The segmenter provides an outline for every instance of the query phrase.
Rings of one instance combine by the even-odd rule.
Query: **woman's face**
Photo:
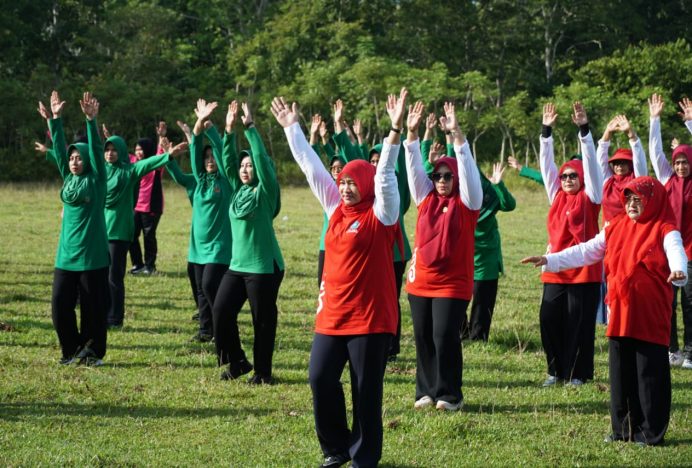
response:
[[[361,196],[354,180],[347,175],[343,175],[339,181],[338,189],[342,200],[345,206],[350,206],[355,205],[361,201]]]
[[[380,158],[380,154],[376,152],[375,152],[371,154],[369,162],[375,167],[377,167]]]
[[[444,164],[441,164],[436,171],[431,174],[431,178],[434,184],[436,190],[439,195],[444,196],[450,196],[452,192],[454,175],[448,166]]]
[[[107,163],[113,164],[117,162],[118,160],[118,155],[117,151],[112,143],[107,143],[105,147],[104,156]]]
[[[216,162],[213,156],[212,151],[211,149],[207,149],[205,152],[204,160],[207,173],[216,173],[218,169]]]
[[[616,160],[611,162],[611,167],[614,174],[620,176],[624,176],[630,173],[630,162],[626,160]]]
[[[337,177],[344,167],[343,162],[338,159],[335,159],[331,165],[330,168],[330,173],[335,181]]]
[[[575,170],[571,168],[566,168],[560,176],[561,187],[564,192],[568,194],[575,194],[581,189],[581,184],[579,179],[578,174]]]
[[[679,157],[675,160],[673,168],[677,176],[684,178],[690,175],[690,166],[688,160],[684,157]]]
[[[239,176],[242,183],[246,185],[251,183],[254,178],[254,169],[251,158],[248,156],[244,156],[240,163]]]
[[[643,214],[644,208],[643,202],[639,196],[632,192],[628,191],[626,194],[626,199],[625,206],[627,214],[631,220],[636,221]]]
[[[74,175],[78,175],[82,174],[83,170],[83,162],[80,154],[78,150],[73,149],[69,157],[69,166],[70,172]]]
[[[144,159],[144,152],[141,146],[140,145],[136,145],[135,150],[135,155],[138,161]]]

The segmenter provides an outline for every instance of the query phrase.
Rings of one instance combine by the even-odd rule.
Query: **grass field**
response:
[[[166,209],[159,228],[159,274],[151,278],[126,277],[126,316],[124,329],[109,333],[106,365],[99,368],[58,366],[60,353],[50,317],[50,297],[54,256],[60,224],[59,186],[4,186],[0,190],[0,466],[315,466],[323,460],[314,431],[307,371],[316,298],[316,260],[322,216],[317,202],[306,188],[283,188],[283,210],[274,223],[286,263],[286,275],[279,294],[279,323],[275,354],[275,386],[251,387],[243,381],[221,382],[212,346],[189,343],[197,324],[190,319],[194,309],[185,271],[191,209],[182,188],[166,185]],[[542,253],[545,243],[546,194],[510,176],[508,182],[518,201],[516,212],[499,214],[506,271],[500,282],[498,300],[489,344],[464,343],[464,410],[454,414],[413,410],[415,358],[408,304],[403,293],[402,355],[386,371],[384,395],[384,435],[383,466],[574,465],[659,466],[692,465],[692,371],[672,370],[673,409],[665,446],[649,448],[620,443],[604,445],[603,438],[609,432],[607,362],[607,346],[602,325],[597,328],[595,381],[578,389],[561,386],[544,390],[545,364],[539,338],[538,309],[541,291],[537,270],[517,263],[525,255]],[[251,355],[251,326],[248,309],[243,309],[240,327],[246,351]],[[407,215],[408,232],[412,237],[416,208]],[[349,375],[345,371],[343,381],[349,394]]]

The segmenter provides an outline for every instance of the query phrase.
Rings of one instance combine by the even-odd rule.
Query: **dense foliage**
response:
[[[652,91],[662,92],[667,102],[663,130],[676,130],[678,138],[687,138],[675,116],[675,102],[692,90],[692,57],[686,19],[692,15],[690,3],[679,0],[601,2],[597,0],[450,1],[396,0],[250,0],[38,0],[30,2],[5,2],[0,23],[0,100],[4,108],[0,116],[0,180],[18,180],[55,176],[49,164],[37,164],[32,142],[44,139],[45,127],[35,111],[37,100],[46,98],[54,87],[68,100],[66,127],[76,133],[82,124],[77,102],[80,91],[90,89],[102,102],[101,120],[130,141],[152,132],[157,121],[193,120],[192,105],[199,96],[224,102],[235,97],[255,105],[258,124],[274,154],[284,181],[298,180],[294,164],[280,164],[290,158],[279,127],[269,119],[268,102],[277,93],[300,103],[306,119],[316,112],[329,116],[331,102],[340,97],[348,104],[349,120],[359,116],[365,122],[371,142],[382,137],[388,121],[382,118],[385,95],[406,84],[415,99],[423,99],[431,110],[439,110],[444,99],[456,100],[464,128],[481,161],[514,153],[534,162],[541,104],[553,98],[562,116],[556,131],[563,156],[577,149],[568,117],[570,101],[578,98],[585,102],[598,133],[614,113],[627,112],[641,135],[647,132],[646,98]],[[174,139],[182,137],[173,130]]]

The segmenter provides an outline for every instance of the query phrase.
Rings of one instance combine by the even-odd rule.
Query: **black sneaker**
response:
[[[234,380],[245,374],[249,373],[253,368],[253,366],[246,358],[238,362],[229,364],[228,369],[227,369],[221,373],[220,378],[222,380]]]
[[[144,265],[136,265],[138,266],[133,266],[130,270],[130,274],[136,275],[141,273],[144,271],[145,267]]]
[[[270,376],[261,375],[256,373],[248,379],[248,384],[253,385],[273,385],[274,383],[274,379]]]
[[[148,275],[146,276],[152,275],[156,273],[156,268],[154,267],[150,267],[146,266],[141,270],[141,274],[144,275]]]
[[[189,340],[192,342],[201,343],[205,343],[213,341],[214,338],[213,335],[202,333],[201,332],[196,334]]]
[[[350,456],[347,452],[339,454],[327,456],[321,465],[319,465],[320,468],[339,467],[351,460]]]
[[[59,364],[62,365],[69,365],[73,363],[74,361],[74,357],[63,357],[59,360]]]
[[[73,361],[80,365],[91,367],[97,367],[103,365],[103,361],[99,358],[93,350],[86,345],[75,357]]]
[[[191,320],[194,321],[199,321],[199,312],[195,312],[197,313],[193,314]]]

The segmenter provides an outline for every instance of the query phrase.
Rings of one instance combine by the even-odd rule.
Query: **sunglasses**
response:
[[[443,180],[446,182],[450,182],[453,178],[453,174],[450,172],[441,173],[437,172],[434,172],[430,174],[430,179],[434,182],[440,182],[438,181]]]
[[[569,179],[571,180],[575,180],[578,179],[578,174],[575,172],[571,173],[564,173],[560,175],[560,180],[565,181]]]

